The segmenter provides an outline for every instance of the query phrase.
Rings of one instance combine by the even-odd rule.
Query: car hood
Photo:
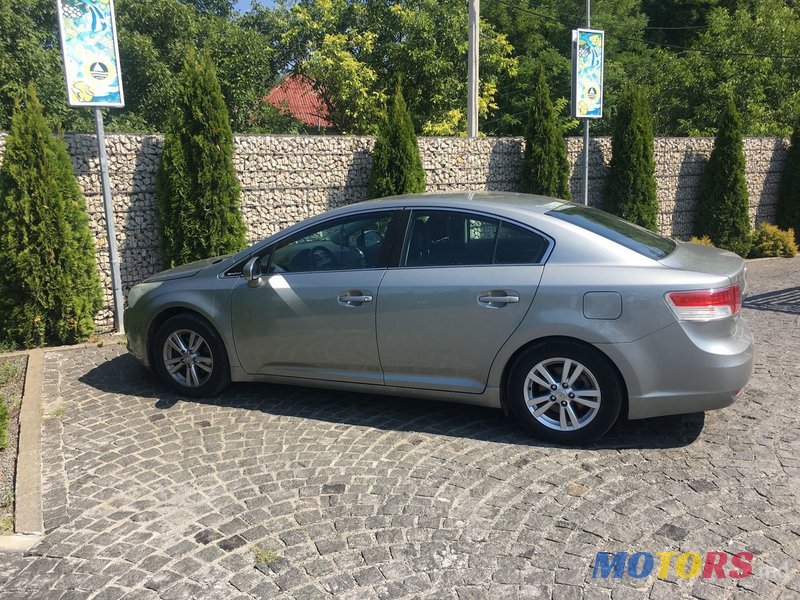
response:
[[[145,280],[147,282],[155,282],[166,281],[190,277],[195,275],[210,265],[218,264],[234,255],[229,254],[196,261],[182,265],[160,272]]]

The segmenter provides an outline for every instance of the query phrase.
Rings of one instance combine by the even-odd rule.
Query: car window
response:
[[[465,213],[438,211],[413,211],[410,223],[407,248],[404,264],[410,266],[482,265],[491,264],[494,247],[494,241],[499,224],[498,220],[470,215]]]
[[[283,273],[376,268],[379,264],[385,240],[392,218],[392,212],[383,212],[356,215],[338,220],[333,224],[329,222],[308,230],[276,246],[272,252],[268,268],[264,272],[275,273]]]
[[[574,224],[645,256],[657,260],[661,260],[673,252],[676,246],[674,241],[603,211],[589,207],[575,204],[566,204],[547,212],[546,215]]]
[[[545,238],[521,227],[489,217],[459,212],[435,211],[419,211],[412,212],[408,231],[406,252],[402,265],[407,266],[434,266],[512,264],[530,264],[540,261],[548,247]]]
[[[545,238],[529,230],[506,222],[502,222],[498,234],[494,258],[494,264],[530,264],[540,262],[544,255],[548,245]]]

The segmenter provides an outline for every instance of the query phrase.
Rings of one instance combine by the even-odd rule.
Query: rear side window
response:
[[[661,260],[673,252],[676,246],[674,241],[610,214],[593,208],[575,204],[567,204],[545,213],[549,216],[574,224],[645,256],[657,260]]]
[[[494,218],[459,212],[435,211],[414,211],[411,218],[409,233],[403,266],[473,266],[497,264],[534,264],[541,260],[548,246],[545,238],[529,230]]]

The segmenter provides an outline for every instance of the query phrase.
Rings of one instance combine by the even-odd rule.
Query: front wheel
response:
[[[203,397],[218,393],[230,383],[230,367],[223,343],[214,329],[201,318],[190,314],[183,314],[169,318],[158,330],[155,336],[152,356],[155,369],[163,381],[182,394],[193,397]]]
[[[521,423],[538,438],[565,445],[587,443],[601,436],[611,428],[620,413],[624,391],[618,374],[610,360],[598,351],[574,342],[558,341],[536,345],[525,351],[515,362],[510,373],[506,394],[509,407]]]

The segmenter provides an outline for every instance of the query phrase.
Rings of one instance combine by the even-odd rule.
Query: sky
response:
[[[236,0],[235,9],[242,13],[247,12],[250,8],[253,0]],[[255,0],[259,3],[266,6],[274,6],[275,4],[274,0]]]

